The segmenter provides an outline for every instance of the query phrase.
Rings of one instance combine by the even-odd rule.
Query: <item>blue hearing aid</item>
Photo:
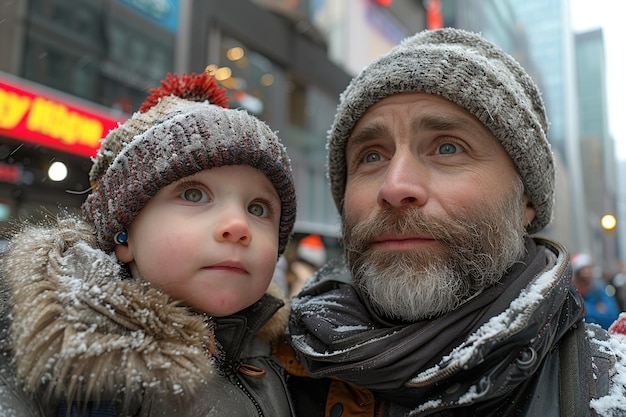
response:
[[[117,232],[114,237],[114,242],[117,244],[123,245],[127,243],[128,238],[128,234],[127,231],[124,230],[124,231]]]

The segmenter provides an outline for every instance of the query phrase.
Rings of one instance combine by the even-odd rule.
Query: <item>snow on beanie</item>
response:
[[[129,120],[109,132],[102,142],[89,175],[93,190],[81,207],[88,221],[95,225],[98,242],[103,250],[110,251],[115,247],[114,236],[130,224],[148,202],[162,188],[180,179],[207,169],[229,165],[247,165],[262,171],[273,184],[281,201],[281,212],[279,236],[279,256],[283,252],[291,236],[296,214],[296,197],[290,162],[285,148],[271,129],[262,121],[242,110],[228,109],[224,90],[219,88],[215,80],[207,74],[169,75],[161,83],[161,87],[150,90],[152,94]]]
[[[528,233],[537,232],[550,223],[553,212],[555,172],[553,157],[547,137],[548,123],[542,98],[536,85],[520,64],[499,48],[476,34],[458,29],[447,28],[436,30],[426,30],[406,39],[386,54],[374,61],[353,79],[341,96],[336,115],[328,136],[328,175],[334,200],[339,212],[343,214],[343,205],[346,182],[346,144],[356,123],[370,107],[387,96],[404,92],[423,92],[443,97],[470,112],[500,141],[515,165],[536,212],[535,218],[527,228]]]

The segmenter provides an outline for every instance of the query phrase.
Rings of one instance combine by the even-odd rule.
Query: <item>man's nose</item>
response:
[[[394,207],[399,208],[413,206],[423,206],[428,199],[428,182],[430,178],[429,170],[424,165],[421,161],[410,154],[395,154],[389,164],[383,182],[380,187],[378,194],[377,201],[380,207]]]

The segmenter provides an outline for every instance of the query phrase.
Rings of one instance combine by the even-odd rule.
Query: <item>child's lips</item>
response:
[[[222,261],[209,266],[204,268],[204,269],[224,271],[238,273],[247,273],[247,271],[243,264],[237,261]]]

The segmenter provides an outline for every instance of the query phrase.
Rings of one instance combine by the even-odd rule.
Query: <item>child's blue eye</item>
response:
[[[187,188],[180,194],[181,198],[187,201],[196,203],[201,202],[207,202],[208,198],[207,194],[202,190],[198,188]]]
[[[266,205],[259,203],[253,203],[249,205],[248,210],[249,213],[255,216],[262,217],[267,217],[269,211]]]

